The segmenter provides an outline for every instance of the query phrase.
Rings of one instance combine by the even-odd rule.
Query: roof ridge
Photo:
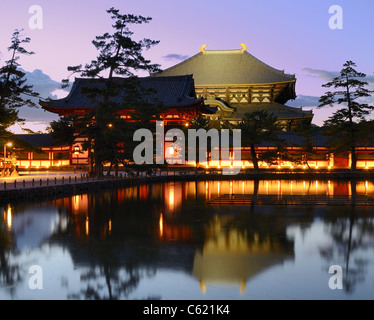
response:
[[[277,69],[264,62],[253,55],[247,51],[242,52],[245,54],[247,54],[248,57],[260,63],[270,70],[287,76],[293,76],[294,79],[295,77],[295,75],[287,74],[283,68],[283,70]]]

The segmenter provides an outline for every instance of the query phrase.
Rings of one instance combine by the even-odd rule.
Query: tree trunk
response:
[[[259,170],[257,154],[256,153],[255,147],[252,143],[252,145],[250,145],[251,155],[253,165],[255,170],[257,171]]]
[[[351,170],[356,170],[357,168],[357,161],[356,150],[355,146],[352,146],[351,149]]]
[[[107,176],[111,176],[110,175],[113,165],[113,163],[111,162],[107,172]]]
[[[118,162],[116,162],[115,165],[115,177],[118,178],[118,173],[119,169]]]

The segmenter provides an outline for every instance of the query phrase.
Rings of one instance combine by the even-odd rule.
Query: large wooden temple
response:
[[[204,102],[212,107],[217,107],[217,112],[207,115],[215,126],[219,125],[219,122],[228,121],[235,123],[241,121],[245,113],[261,110],[265,110],[275,115],[285,131],[291,131],[301,119],[313,119],[313,111],[305,111],[301,109],[284,105],[287,101],[296,98],[295,87],[296,80],[295,75],[287,74],[283,71],[275,69],[259,60],[246,51],[246,46],[242,43],[242,49],[236,50],[206,50],[206,45],[201,46],[199,53],[184,61],[153,76],[158,77],[183,75],[192,74],[194,79],[197,98],[204,98]]]
[[[295,76],[276,69],[262,62],[247,52],[245,44],[238,50],[206,50],[205,44],[197,54],[182,62],[159,73],[138,79],[140,88],[151,92],[145,99],[148,104],[160,106],[161,117],[166,127],[178,127],[186,125],[199,114],[203,114],[210,119],[212,128],[220,128],[222,123],[228,121],[234,123],[241,121],[246,113],[263,110],[276,116],[284,131],[281,136],[290,144],[285,146],[290,153],[302,150],[300,140],[294,130],[302,119],[312,121],[313,115],[312,111],[306,111],[301,108],[296,108],[285,105],[288,101],[296,98],[295,88],[296,80]],[[46,143],[44,135],[38,135],[31,144],[43,150],[42,154],[31,152],[18,155],[18,163],[20,167],[32,168],[77,165],[89,165],[89,152],[74,153],[75,148],[81,149],[81,141],[75,141],[74,145],[64,146],[55,145],[51,142]],[[41,106],[48,111],[63,116],[73,114],[83,114],[96,107],[94,102],[84,92],[84,88],[96,88],[102,86],[105,79],[87,79],[77,78],[74,83],[70,92],[64,99],[40,101]],[[314,148],[316,152],[308,161],[309,166],[317,168],[349,168],[351,160],[349,153],[331,154],[322,136],[318,135]],[[373,146],[362,146],[357,149],[357,168],[374,168]],[[277,164],[260,163],[262,168],[293,168],[295,164],[290,161],[279,160]],[[125,103],[123,108],[119,110],[121,117],[131,122],[134,109],[130,103]],[[253,166],[249,156],[249,147],[242,147],[241,167],[249,168]],[[276,146],[264,143],[257,148],[262,152],[277,150]],[[125,91],[111,98],[120,104],[127,99]],[[126,87],[127,78],[115,78],[114,81],[121,87]],[[211,162],[206,162],[207,167],[216,166]],[[227,165],[220,163],[219,168]],[[165,142],[165,151],[168,146]]]
[[[140,91],[139,103],[131,96],[132,101],[139,104],[144,103],[148,105],[159,106],[161,112],[160,117],[165,122],[165,126],[171,126],[173,125],[182,126],[188,123],[200,113],[212,113],[215,111],[205,104],[202,98],[197,98],[195,91],[194,80],[192,75],[183,75],[179,76],[174,76],[158,78],[152,77],[137,78],[137,85]],[[39,102],[44,110],[63,116],[74,114],[84,114],[95,108],[98,101],[100,101],[100,96],[94,99],[90,98],[89,90],[94,90],[103,86],[105,79],[76,78],[71,90],[67,97],[60,99]],[[125,88],[128,86],[129,79],[117,77],[112,80],[118,87],[124,89],[119,91],[117,96],[110,98],[110,100],[123,106],[119,111],[120,116],[130,122],[134,108],[129,104],[123,104],[123,102],[129,99]]]

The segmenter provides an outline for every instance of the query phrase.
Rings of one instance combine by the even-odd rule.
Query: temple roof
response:
[[[197,54],[186,60],[153,76],[171,76],[187,74],[192,74],[194,78],[196,86],[207,85],[223,85],[228,84],[232,85],[239,84],[265,84],[284,82],[295,82],[295,76],[285,73],[270,66],[259,60],[246,51],[245,44],[241,50],[205,50],[205,46],[202,46],[201,51]]]
[[[15,140],[19,142],[21,141],[33,147],[41,148],[42,147],[54,147],[59,146],[59,144],[55,142],[50,134],[15,134],[14,136]]]
[[[137,78],[139,81],[139,85],[142,89],[149,90],[153,92],[146,96],[142,96],[142,99],[149,101],[147,102],[158,104],[160,101],[164,107],[179,107],[196,105],[203,103],[203,99],[197,99],[194,87],[194,80],[191,75],[185,75],[181,76],[163,77],[158,78],[152,77]],[[98,79],[76,78],[71,90],[67,97],[62,99],[47,101],[39,101],[43,108],[52,112],[57,112],[58,110],[75,109],[88,109],[95,108],[95,102],[86,95],[82,93],[82,88],[89,89],[101,88],[108,79]],[[120,94],[110,99],[113,102],[120,103],[124,101],[126,96],[126,90],[122,90]],[[122,88],[126,88],[129,79],[117,77],[112,80]],[[96,102],[100,97],[96,97]]]
[[[245,113],[259,111],[263,110],[268,112],[269,114],[273,113],[279,120],[286,119],[304,118],[309,117],[313,117],[312,111],[306,111],[301,108],[297,108],[288,106],[274,102],[269,103],[255,103],[239,104],[241,103],[229,104],[236,109],[236,112],[228,115],[229,120],[237,119],[241,119],[244,117]]]

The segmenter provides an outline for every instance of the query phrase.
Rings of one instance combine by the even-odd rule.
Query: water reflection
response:
[[[374,278],[373,272],[374,222],[370,207],[356,206],[357,196],[374,196],[373,182],[295,181],[202,181],[196,182],[156,184],[75,196],[44,203],[2,207],[3,217],[0,221],[0,299],[196,299],[200,298],[223,299],[284,298],[285,291],[293,299],[330,299],[335,297],[327,285],[329,275],[327,271],[330,265],[342,265],[344,273],[344,291],[338,297],[372,298]],[[352,206],[242,206],[209,206],[208,202],[224,194],[283,195],[349,195]],[[27,285],[29,267],[33,264],[41,265],[48,281],[41,292],[31,291]],[[300,283],[306,284],[300,293]],[[294,277],[301,273],[303,278]]]
[[[345,291],[349,293],[353,293],[357,285],[361,282],[365,281],[367,270],[371,262],[366,250],[374,247],[374,219],[371,217],[361,218],[357,216],[355,209],[349,208],[345,208],[338,217],[331,214],[326,215],[325,220],[325,226],[332,240],[330,246],[321,249],[321,255],[331,266],[331,262],[337,263],[343,267],[343,286]],[[371,297],[373,299],[374,293]]]

